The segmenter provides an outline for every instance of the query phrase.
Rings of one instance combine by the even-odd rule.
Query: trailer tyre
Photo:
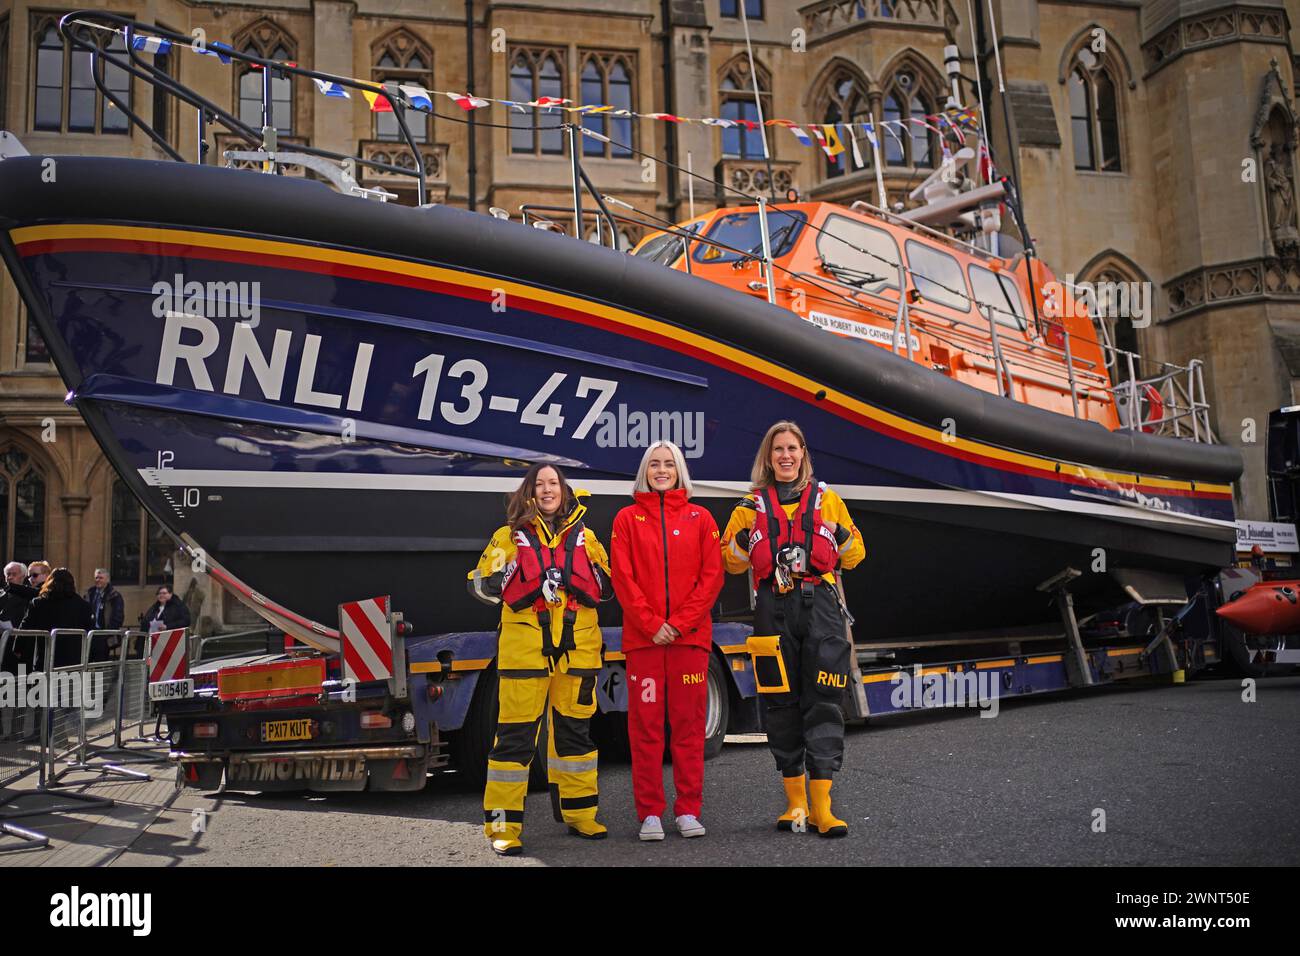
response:
[[[723,662],[717,654],[710,653],[706,677],[707,703],[705,725],[704,758],[709,761],[719,755],[722,749],[730,720],[730,701],[731,683]]]
[[[1261,679],[1270,673],[1270,664],[1251,661],[1252,651],[1247,645],[1247,637],[1241,630],[1225,623],[1223,627],[1223,645],[1226,651],[1225,658],[1232,671],[1242,676]]]
[[[468,785],[480,789],[486,784],[487,762],[494,742],[499,706],[499,676],[494,662],[480,676],[463,724],[454,739],[452,750],[456,765]],[[538,748],[530,767],[529,790],[533,792],[547,789],[547,720],[544,712],[538,736]]]

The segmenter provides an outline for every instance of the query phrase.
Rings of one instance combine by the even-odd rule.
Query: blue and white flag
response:
[[[329,97],[350,98],[347,89],[337,82],[317,78],[313,78],[314,82],[322,94]]]
[[[217,41],[215,41],[205,46],[197,44],[192,46],[193,51],[202,55],[215,56],[225,65],[229,65],[231,61],[229,53],[224,51],[232,51],[233,48],[228,45]]]
[[[171,41],[164,38],[149,36],[135,35],[132,39],[132,48],[137,51],[154,55],[164,55],[168,53],[171,47]]]
[[[431,111],[433,107],[431,96],[428,90],[418,85],[411,84],[399,85],[399,89],[406,97],[412,108],[425,111]]]
[[[877,148],[879,144],[872,122],[868,120],[862,124],[863,128],[868,140],[871,144],[873,148]]]

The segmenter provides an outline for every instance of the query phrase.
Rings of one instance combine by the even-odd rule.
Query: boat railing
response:
[[[90,54],[92,80],[100,94],[138,128],[171,160],[186,162],[178,150],[104,82],[105,67],[110,64],[195,110],[196,156],[199,165],[207,162],[209,125],[216,123],[256,148],[246,151],[228,151],[227,162],[254,160],[260,163],[264,173],[277,174],[285,165],[303,165],[325,178],[343,193],[381,200],[393,195],[382,190],[367,189],[358,185],[354,171],[357,165],[415,179],[418,204],[426,202],[426,176],[423,159],[405,118],[407,106],[394,85],[373,83],[252,55],[224,44],[211,43],[153,24],[142,24],[131,18],[98,10],[78,10],[60,18],[58,31],[74,48]],[[272,80],[276,75],[292,75],[382,97],[392,110],[403,140],[414,158],[414,169],[295,143],[289,150],[279,150],[273,117]],[[135,40],[158,41],[216,56],[224,63],[238,60],[262,71],[261,110],[262,128],[256,129],[140,56]],[[92,38],[92,31],[117,34],[123,38],[123,50],[114,50]]]

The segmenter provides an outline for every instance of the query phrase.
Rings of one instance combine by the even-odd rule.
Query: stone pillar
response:
[[[66,562],[76,581],[80,593],[88,587],[93,568],[83,566],[82,541],[82,517],[91,500],[87,495],[64,495],[60,497],[67,529],[67,539]]]
[[[355,76],[353,44],[353,19],[356,13],[356,5],[350,0],[313,0],[314,58],[311,68],[345,76]],[[352,114],[346,109],[318,108],[313,111],[311,146],[353,155],[357,149],[350,123],[344,120]],[[310,95],[315,96],[316,92],[313,87]]]
[[[680,116],[701,117],[715,115],[714,94],[716,83],[710,66],[709,39],[710,29],[702,0],[674,0],[670,4],[670,22],[666,24],[664,41],[671,51],[671,111]],[[689,151],[695,173],[712,177],[717,157],[714,150],[718,133],[714,128],[697,123],[672,125],[676,141],[676,161],[685,170]],[[668,211],[668,218],[679,221],[687,217],[688,175],[683,172],[677,175],[677,207]],[[696,213],[711,207],[713,192],[706,182],[695,180]],[[662,75],[662,62],[653,66]]]

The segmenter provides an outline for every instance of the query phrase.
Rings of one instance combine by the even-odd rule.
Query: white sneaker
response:
[[[703,837],[706,833],[706,829],[694,815],[687,814],[676,817],[676,824],[681,835],[686,838],[697,837]]]
[[[643,821],[640,833],[640,841],[662,841],[665,836],[660,817],[652,815],[646,817]]]

